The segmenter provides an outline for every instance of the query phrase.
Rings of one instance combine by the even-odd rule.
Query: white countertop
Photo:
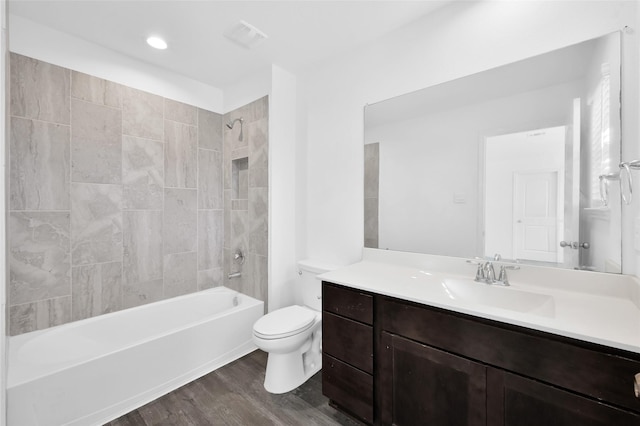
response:
[[[321,275],[320,279],[350,287],[466,314],[630,351],[640,354],[640,282],[635,276],[608,274],[519,265],[521,270],[509,271],[510,287],[503,287],[474,282],[476,265],[467,264],[464,259],[365,249],[362,261]],[[500,262],[496,262],[496,275]]]

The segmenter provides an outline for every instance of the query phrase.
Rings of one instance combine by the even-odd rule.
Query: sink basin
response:
[[[448,298],[469,304],[478,304],[518,312],[550,317],[555,316],[555,304],[552,296],[514,288],[495,285],[490,285],[476,282],[472,280],[458,279],[445,279],[442,283],[442,289]]]

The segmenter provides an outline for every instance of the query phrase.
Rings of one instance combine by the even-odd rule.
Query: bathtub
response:
[[[265,303],[224,287],[204,291],[9,338],[7,393],[8,426],[49,425],[96,425],[105,423],[226,364],[256,349],[252,341],[252,327],[254,322],[263,315]]]

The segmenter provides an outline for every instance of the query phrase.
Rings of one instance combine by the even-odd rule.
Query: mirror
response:
[[[365,107],[364,247],[461,257],[493,257],[498,253],[502,259],[538,265],[621,273],[621,208],[619,179],[621,115],[620,108],[621,86],[620,33],[616,32],[599,38],[380,102]]]

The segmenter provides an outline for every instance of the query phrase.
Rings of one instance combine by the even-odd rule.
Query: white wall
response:
[[[271,92],[269,106],[269,169],[270,173],[269,214],[270,223],[269,230],[269,263],[270,267],[269,292],[269,311],[293,304],[295,300],[295,283],[298,278],[296,266],[296,238],[295,234],[296,212],[295,196],[298,184],[296,180],[296,131],[295,126],[297,111],[297,84],[295,75],[277,66],[273,66]]]
[[[342,56],[329,64],[309,71],[299,78],[299,90],[304,93],[307,106],[306,116],[299,126],[307,125],[307,212],[306,231],[308,236],[305,251],[311,257],[323,258],[342,264],[358,261],[363,243],[363,106],[370,103],[570,45],[622,29],[626,25],[637,28],[640,21],[635,1],[575,1],[565,2],[537,1],[484,1],[454,3],[382,39],[370,46]],[[623,136],[626,141],[637,141],[638,54],[637,31],[626,35],[626,70],[625,87],[633,96],[626,95]],[[636,256],[626,243],[625,248],[625,271],[636,272]],[[632,155],[639,151],[634,146]]]
[[[158,95],[200,107],[207,110],[219,113],[223,113],[223,93],[220,89],[132,58],[73,36],[61,32],[15,15],[10,15],[10,34],[11,40],[9,49],[13,52],[85,73]]]
[[[271,92],[273,80],[273,70],[271,67],[251,76],[251,78],[238,82],[235,84],[224,88],[224,112],[232,111],[263,97]]]

